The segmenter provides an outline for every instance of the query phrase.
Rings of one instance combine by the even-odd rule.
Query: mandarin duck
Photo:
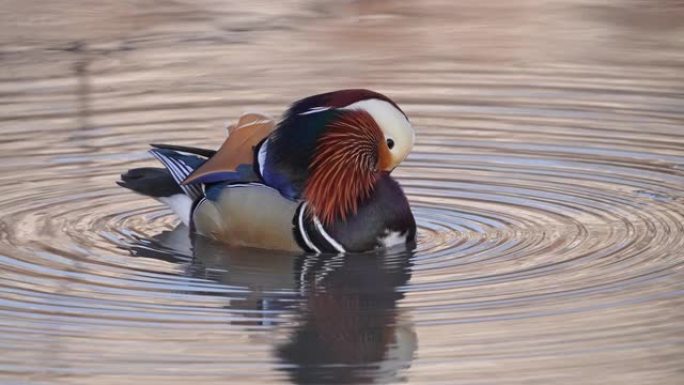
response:
[[[123,173],[118,184],[167,204],[192,231],[231,245],[317,253],[362,252],[399,245],[410,246],[415,242],[416,226],[408,201],[400,186],[390,175],[412,150],[415,136],[411,123],[396,103],[382,94],[368,90],[352,89],[314,95],[295,102],[278,123],[262,114],[244,114],[235,125],[228,127],[229,136],[217,151],[184,146],[152,144],[152,153],[166,168],[136,168]]]

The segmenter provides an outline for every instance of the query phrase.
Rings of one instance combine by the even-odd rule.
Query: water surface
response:
[[[471,1],[334,1],[224,2],[220,1],[32,2],[4,1],[0,27],[0,382],[10,384],[364,383],[461,384],[682,384],[684,363],[684,7],[674,0],[592,2],[583,0]],[[351,86],[375,89],[397,100],[418,129],[415,151],[395,173],[409,197],[419,226],[419,245],[412,253],[391,252],[373,257],[318,257],[229,249],[203,240],[192,243],[173,215],[160,204],[114,185],[125,169],[156,164],[145,152],[150,141],[212,147],[222,142],[224,123],[254,109],[278,116],[289,102],[310,94]]]

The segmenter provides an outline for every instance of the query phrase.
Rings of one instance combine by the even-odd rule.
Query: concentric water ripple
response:
[[[4,41],[0,54],[5,72],[0,77],[0,353],[0,382],[41,384],[202,383],[489,383],[678,384],[683,380],[684,120],[681,39],[670,39],[666,13],[651,15],[664,31],[648,30],[658,41],[635,48],[630,29],[609,18],[586,19],[581,1],[562,11],[544,2],[532,2],[536,13],[586,32],[592,22],[627,36],[586,58],[599,36],[578,34],[565,51],[551,48],[568,38],[558,30],[540,37],[525,14],[505,5],[489,5],[503,16],[486,26],[491,41],[480,37],[481,15],[491,15],[490,7],[434,2],[434,7],[406,6],[396,9],[379,2],[367,10],[303,2],[266,12],[246,5],[237,11],[217,4],[168,4],[158,16],[139,16],[148,23],[124,34],[119,21],[99,20],[106,26],[91,38],[79,39],[78,21],[98,22],[98,15],[70,15],[74,24],[55,38]],[[411,253],[392,251],[376,256],[335,256],[283,255],[258,250],[236,250],[191,237],[169,210],[154,201],[119,188],[113,183],[124,169],[155,164],[145,152],[148,142],[163,142],[214,147],[222,140],[224,122],[253,109],[278,115],[290,100],[322,90],[358,86],[378,89],[396,99],[417,126],[417,148],[395,173],[409,197],[419,226],[419,243]],[[123,6],[102,12],[125,15],[136,13]],[[458,27],[442,15],[461,15]],[[285,44],[308,36],[308,45]],[[392,28],[397,21],[406,26],[400,33]],[[539,57],[539,48],[554,57]]]

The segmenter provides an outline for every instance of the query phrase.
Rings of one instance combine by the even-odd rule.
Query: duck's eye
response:
[[[394,147],[395,143],[393,139],[389,138],[387,140],[386,139],[387,145],[390,150]]]

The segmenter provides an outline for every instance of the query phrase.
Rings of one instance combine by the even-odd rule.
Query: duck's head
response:
[[[344,219],[350,214],[356,212],[360,203],[372,193],[376,181],[381,173],[390,173],[407,157],[413,147],[415,136],[412,126],[404,112],[389,98],[379,93],[367,90],[354,89],[337,91],[313,96],[295,103],[289,112],[290,117],[295,114],[302,118],[310,114],[311,120],[320,118],[325,127],[318,136],[309,167],[309,173],[303,195],[314,206],[315,213],[325,222],[329,223],[338,218]]]
[[[367,139],[372,137],[378,170],[390,172],[400,164],[412,150],[415,139],[415,133],[411,124],[406,115],[397,104],[385,95],[373,91],[362,89],[347,89],[311,96],[301,100],[292,106],[289,114],[310,115],[325,111],[336,111],[327,124],[328,130],[321,138],[330,140],[320,142],[318,147],[336,147],[340,149],[353,150],[354,144],[360,145],[369,144]]]

